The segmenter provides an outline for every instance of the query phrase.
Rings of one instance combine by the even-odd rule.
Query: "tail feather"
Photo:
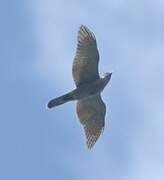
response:
[[[66,94],[57,98],[51,100],[48,104],[48,108],[52,108],[59,105],[63,104],[69,101],[74,100],[72,97],[73,96],[69,93],[67,94]]]

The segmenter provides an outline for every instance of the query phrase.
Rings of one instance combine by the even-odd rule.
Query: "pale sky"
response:
[[[164,180],[164,174],[164,103],[164,27],[164,2],[160,0],[142,0],[134,1],[126,0],[78,1],[72,0],[68,1],[64,0],[59,1],[55,0],[21,0],[9,1],[1,2],[0,11],[1,28],[0,39],[1,54],[0,67],[1,96],[0,107],[1,111],[0,126],[0,179],[7,180],[46,180],[66,180],[92,180],[139,180],[155,180]],[[107,106],[106,125],[104,133],[97,142],[92,151],[88,151],[85,142],[84,133],[75,113],[75,102],[71,102],[50,110],[45,107],[50,99],[66,93],[75,87],[72,77],[71,70],[76,48],[77,31],[81,24],[85,25],[93,31],[96,36],[100,57],[100,74],[113,71],[112,79],[102,94],[103,99]]]

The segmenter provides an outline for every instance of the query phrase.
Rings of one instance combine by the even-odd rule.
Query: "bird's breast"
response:
[[[89,83],[84,84],[78,87],[73,92],[74,99],[78,100],[81,99],[89,97],[87,96],[92,96],[96,94],[101,92],[104,88],[104,86],[101,79],[98,79],[94,81]]]

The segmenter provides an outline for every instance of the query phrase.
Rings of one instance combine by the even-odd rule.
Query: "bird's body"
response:
[[[100,78],[95,80],[95,81],[89,83],[83,84],[77,87],[77,88],[70,92],[64,95],[59,97],[52,100],[48,103],[48,107],[51,108],[67,102],[75,100],[79,100],[89,98],[91,96],[95,96],[95,95],[100,93],[104,88],[108,82],[109,80],[108,76],[103,77],[105,78]]]
[[[78,35],[78,44],[75,58],[74,59],[72,71],[73,77],[76,85],[76,89],[64,95],[59,97],[52,100],[48,103],[48,107],[51,108],[70,101],[77,100],[77,113],[81,123],[84,127],[85,132],[87,140],[87,144],[88,148],[92,148],[95,143],[100,135],[104,128],[106,108],[104,103],[101,98],[100,94],[106,85],[109,81],[111,77],[112,73],[106,73],[105,77],[100,77],[98,71],[99,54],[97,48],[96,39],[93,33],[85,26],[81,26]]]

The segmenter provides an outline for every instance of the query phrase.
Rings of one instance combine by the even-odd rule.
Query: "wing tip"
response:
[[[104,127],[103,127],[94,135],[89,133],[88,130],[85,129],[86,138],[87,140],[86,139],[86,144],[89,150],[91,150],[99,138],[102,133],[103,133],[104,129]]]
[[[79,28],[78,34],[78,38],[82,38],[86,39],[87,38],[91,39],[96,40],[96,38],[93,32],[86,26],[82,24],[81,24]]]

